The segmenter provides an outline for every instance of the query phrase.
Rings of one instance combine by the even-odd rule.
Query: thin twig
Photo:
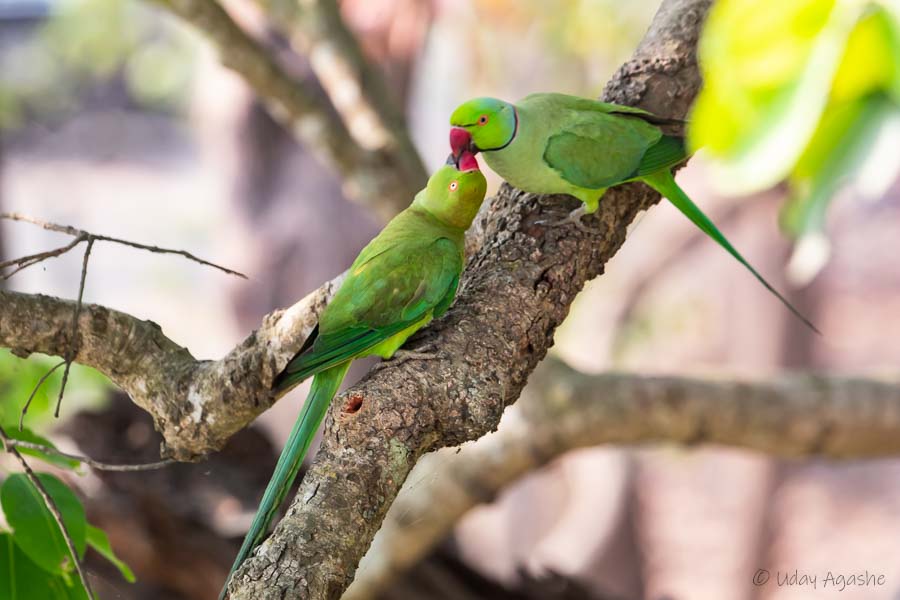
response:
[[[202,259],[188,252],[183,250],[163,248],[156,246],[142,244],[108,236],[91,234],[94,240],[115,243],[146,251],[153,253],[177,255],[198,263],[244,279],[248,279],[248,277],[242,273]]]
[[[0,219],[5,219],[29,223],[40,227],[47,230],[66,234],[74,236],[79,236],[86,232],[71,226],[66,226],[44,221],[19,213],[11,212],[13,213],[0,213]]]
[[[4,269],[13,266],[17,267],[9,273],[2,276],[2,280],[7,280],[19,272],[27,268],[50,258],[61,256],[74,248],[88,238],[83,235],[79,235],[68,244],[54,249],[10,260],[0,263],[0,269]]]
[[[26,476],[39,492],[46,507],[51,513],[60,529],[73,560],[76,571],[89,599],[93,600],[95,597],[71,537],[62,518],[60,511],[39,479],[22,456],[15,447],[12,440],[0,425],[0,443],[4,450],[14,455],[23,467]]]
[[[27,401],[21,410],[19,422],[19,430],[22,431],[24,426],[24,419],[36,394],[45,382],[57,369],[66,364],[66,361],[61,361],[46,372],[38,381],[31,393]]]
[[[44,221],[18,213],[0,213],[0,219],[19,221],[35,225],[47,230],[75,236],[76,240],[64,247],[22,258],[0,263],[0,268],[13,265],[25,260],[34,259],[38,262],[67,252],[83,241],[90,240],[114,243],[154,253],[178,255],[195,262],[221,271],[225,273],[247,279],[246,275],[220,265],[202,259],[186,251],[142,244],[118,238],[102,235],[98,235],[70,226],[61,225]],[[22,268],[20,268],[3,278],[6,279]]]
[[[72,326],[69,346],[65,357],[65,368],[63,374],[58,397],[54,413],[54,417],[58,418],[60,409],[72,362],[77,352],[78,342],[78,322],[83,304],[83,299],[89,259],[94,243],[94,238],[89,236],[84,254],[79,286],[79,290],[73,312]]]
[[[166,459],[159,461],[149,463],[135,464],[121,464],[107,463],[95,460],[89,457],[66,453],[47,445],[15,439],[10,439],[6,441],[7,447],[20,448],[38,451],[63,458],[80,462],[98,470],[122,472],[129,472],[155,470],[162,468],[175,463],[176,461],[172,459]]]

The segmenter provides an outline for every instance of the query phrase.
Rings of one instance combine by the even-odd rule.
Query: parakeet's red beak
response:
[[[474,154],[465,148],[458,156],[451,153],[448,156],[445,164],[453,166],[460,172],[465,172],[475,170],[480,170],[477,160]]]
[[[479,166],[474,154],[467,150],[463,150],[457,162],[457,169],[462,172],[465,172],[475,170],[479,170]]]
[[[450,143],[452,156],[458,161],[464,151],[472,152],[472,140],[471,135],[467,130],[460,127],[452,127],[450,131]]]

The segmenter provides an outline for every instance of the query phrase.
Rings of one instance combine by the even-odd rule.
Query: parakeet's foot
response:
[[[373,366],[371,370],[375,371],[388,366],[398,366],[410,360],[434,360],[440,358],[440,353],[426,350],[434,350],[434,346],[430,345],[425,345],[422,350],[397,350],[389,360],[383,361]]]
[[[589,233],[596,234],[600,233],[600,230],[586,226],[582,221],[582,217],[588,213],[586,206],[583,203],[580,207],[570,212],[566,218],[553,222],[541,221],[537,221],[537,224],[548,224],[551,226],[559,226],[569,224],[573,224],[580,230]]]

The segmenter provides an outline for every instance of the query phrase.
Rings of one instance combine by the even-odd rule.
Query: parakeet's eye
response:
[[[478,122],[479,125],[485,125],[488,121],[488,116],[483,114],[479,117]]]
[[[454,191],[456,191],[458,187],[458,182],[456,181],[454,181],[450,183],[448,187],[451,192]]]

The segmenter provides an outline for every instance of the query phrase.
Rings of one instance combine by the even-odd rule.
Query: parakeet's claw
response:
[[[586,206],[583,203],[580,207],[570,212],[566,218],[557,221],[551,222],[543,220],[535,222],[538,224],[546,224],[554,227],[569,224],[573,224],[580,230],[587,233],[598,234],[600,230],[586,226],[582,221],[582,217],[588,213]]]
[[[379,370],[387,366],[398,366],[410,360],[433,360],[441,358],[441,353],[427,350],[434,350],[434,345],[427,345],[418,350],[397,350],[391,358],[391,359],[378,363],[372,367],[372,371]]]

